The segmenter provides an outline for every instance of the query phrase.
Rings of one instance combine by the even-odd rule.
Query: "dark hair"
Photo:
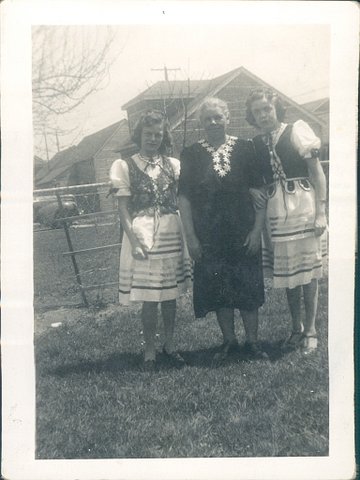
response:
[[[285,108],[282,102],[276,93],[270,89],[264,88],[258,88],[251,91],[246,101],[246,119],[249,124],[253,126],[257,126],[256,122],[251,110],[252,105],[254,101],[260,100],[264,98],[270,102],[274,105],[278,121],[282,122],[285,117]]]
[[[172,140],[169,123],[165,115],[161,111],[155,110],[151,110],[145,112],[141,114],[140,118],[136,122],[132,136],[132,141],[141,149],[141,139],[142,131],[144,127],[148,127],[157,124],[163,124],[163,139],[161,144],[159,148],[159,153],[166,154],[171,150],[172,144]]]

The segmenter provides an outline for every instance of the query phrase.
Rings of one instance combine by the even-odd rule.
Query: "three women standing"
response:
[[[246,336],[245,349],[252,358],[268,358],[258,343],[258,308],[264,303],[264,292],[261,251],[261,237],[266,215],[267,223],[263,248],[265,272],[271,276],[274,287],[285,287],[292,319],[292,332],[284,347],[289,348],[302,347],[305,354],[317,349],[315,321],[318,295],[318,280],[322,275],[322,257],[326,249],[326,220],[325,216],[326,182],[318,157],[319,140],[305,122],[299,121],[292,125],[283,124],[284,110],[278,97],[268,90],[260,89],[251,93],[246,104],[248,122],[262,131],[252,142],[227,135],[229,112],[226,103],[216,98],[209,98],[202,105],[198,114],[206,137],[183,150],[180,161],[165,155],[166,148],[170,146],[170,136],[166,120],[160,112],[149,112],[142,115],[135,129],[133,139],[139,146],[140,152],[128,159],[115,161],[111,169],[111,179],[119,200],[120,217],[124,232],[120,263],[120,302],[125,305],[132,301],[143,301],[142,318],[145,341],[145,364],[148,369],[154,369],[156,356],[155,341],[158,302],[161,306],[165,337],[163,352],[180,365],[184,360],[175,350],[173,338],[177,297],[187,289],[191,280],[191,262],[188,251],[194,261],[193,303],[196,317],[204,317],[209,312],[215,312],[223,337],[223,343],[215,359],[223,360],[239,348],[234,326],[234,309],[240,309]],[[179,205],[186,236],[185,243],[177,207],[177,183],[179,179]],[[301,296],[303,292],[305,307],[305,320],[301,315]]]
[[[180,169],[179,160],[167,156],[166,151],[172,145],[167,121],[161,112],[153,111],[141,115],[133,133],[133,141],[139,146],[140,152],[127,159],[116,160],[111,167],[110,177],[118,199],[120,219],[124,232],[120,258],[119,300],[121,304],[128,305],[130,301],[143,301],[141,314],[145,344],[144,363],[146,370],[155,369],[156,353],[155,336],[156,332],[158,303],[160,303],[164,327],[164,340],[163,353],[179,366],[185,361],[175,350],[174,339],[174,328],[176,313],[176,300],[191,284],[191,261],[183,237],[177,204],[177,185]]]

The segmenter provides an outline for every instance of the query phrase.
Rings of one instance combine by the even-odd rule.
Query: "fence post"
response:
[[[71,258],[76,278],[80,291],[84,305],[87,307],[89,306],[82,283],[79,269],[77,263],[75,254],[73,253],[74,251],[67,222],[64,218],[62,221],[66,237]],[[61,219],[65,217],[65,213],[63,207],[63,206],[59,192],[56,192],[56,195],[61,215]]]

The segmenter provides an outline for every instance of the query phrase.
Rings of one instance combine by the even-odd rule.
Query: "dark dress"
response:
[[[207,313],[224,307],[241,309],[251,311],[262,305],[264,301],[264,289],[261,262],[261,253],[249,255],[243,245],[247,235],[254,225],[255,213],[248,187],[260,187],[263,181],[256,164],[253,146],[251,142],[237,139],[230,155],[231,171],[221,178],[215,171],[211,154],[198,142],[184,149],[180,157],[181,169],[178,192],[190,201],[195,231],[202,247],[202,258],[194,266],[194,287],[193,303],[196,317],[204,317]]]

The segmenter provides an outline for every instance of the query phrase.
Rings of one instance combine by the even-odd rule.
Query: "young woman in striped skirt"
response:
[[[302,348],[304,353],[313,352],[317,347],[317,335],[315,323],[318,298],[318,280],[323,275],[323,258],[326,254],[327,223],[325,214],[326,200],[326,179],[319,160],[320,142],[308,124],[301,120],[291,124],[283,123],[285,111],[278,96],[268,89],[259,89],[251,92],[246,102],[248,122],[259,129],[261,133],[253,139],[254,145],[264,178],[265,186],[263,199],[267,201],[267,227],[263,237],[263,258],[264,274],[272,278],[274,287],[285,287],[292,320],[292,333],[282,346],[286,349]],[[302,293],[305,307],[305,319],[301,317]],[[261,204],[261,193],[258,200]]]
[[[158,304],[160,303],[164,327],[164,341],[163,352],[177,367],[184,363],[183,358],[175,350],[173,335],[176,313],[176,299],[191,286],[191,262],[183,236],[177,204],[177,186],[181,162],[165,154],[171,146],[171,139],[167,122],[162,113],[157,111],[143,113],[134,129],[133,140],[141,150],[130,158],[116,160],[111,167],[110,176],[118,200],[120,219],[124,232],[120,260],[119,300],[124,306],[134,301],[143,302],[141,315],[145,342],[144,363],[145,370],[155,370],[156,348],[155,340]]]

